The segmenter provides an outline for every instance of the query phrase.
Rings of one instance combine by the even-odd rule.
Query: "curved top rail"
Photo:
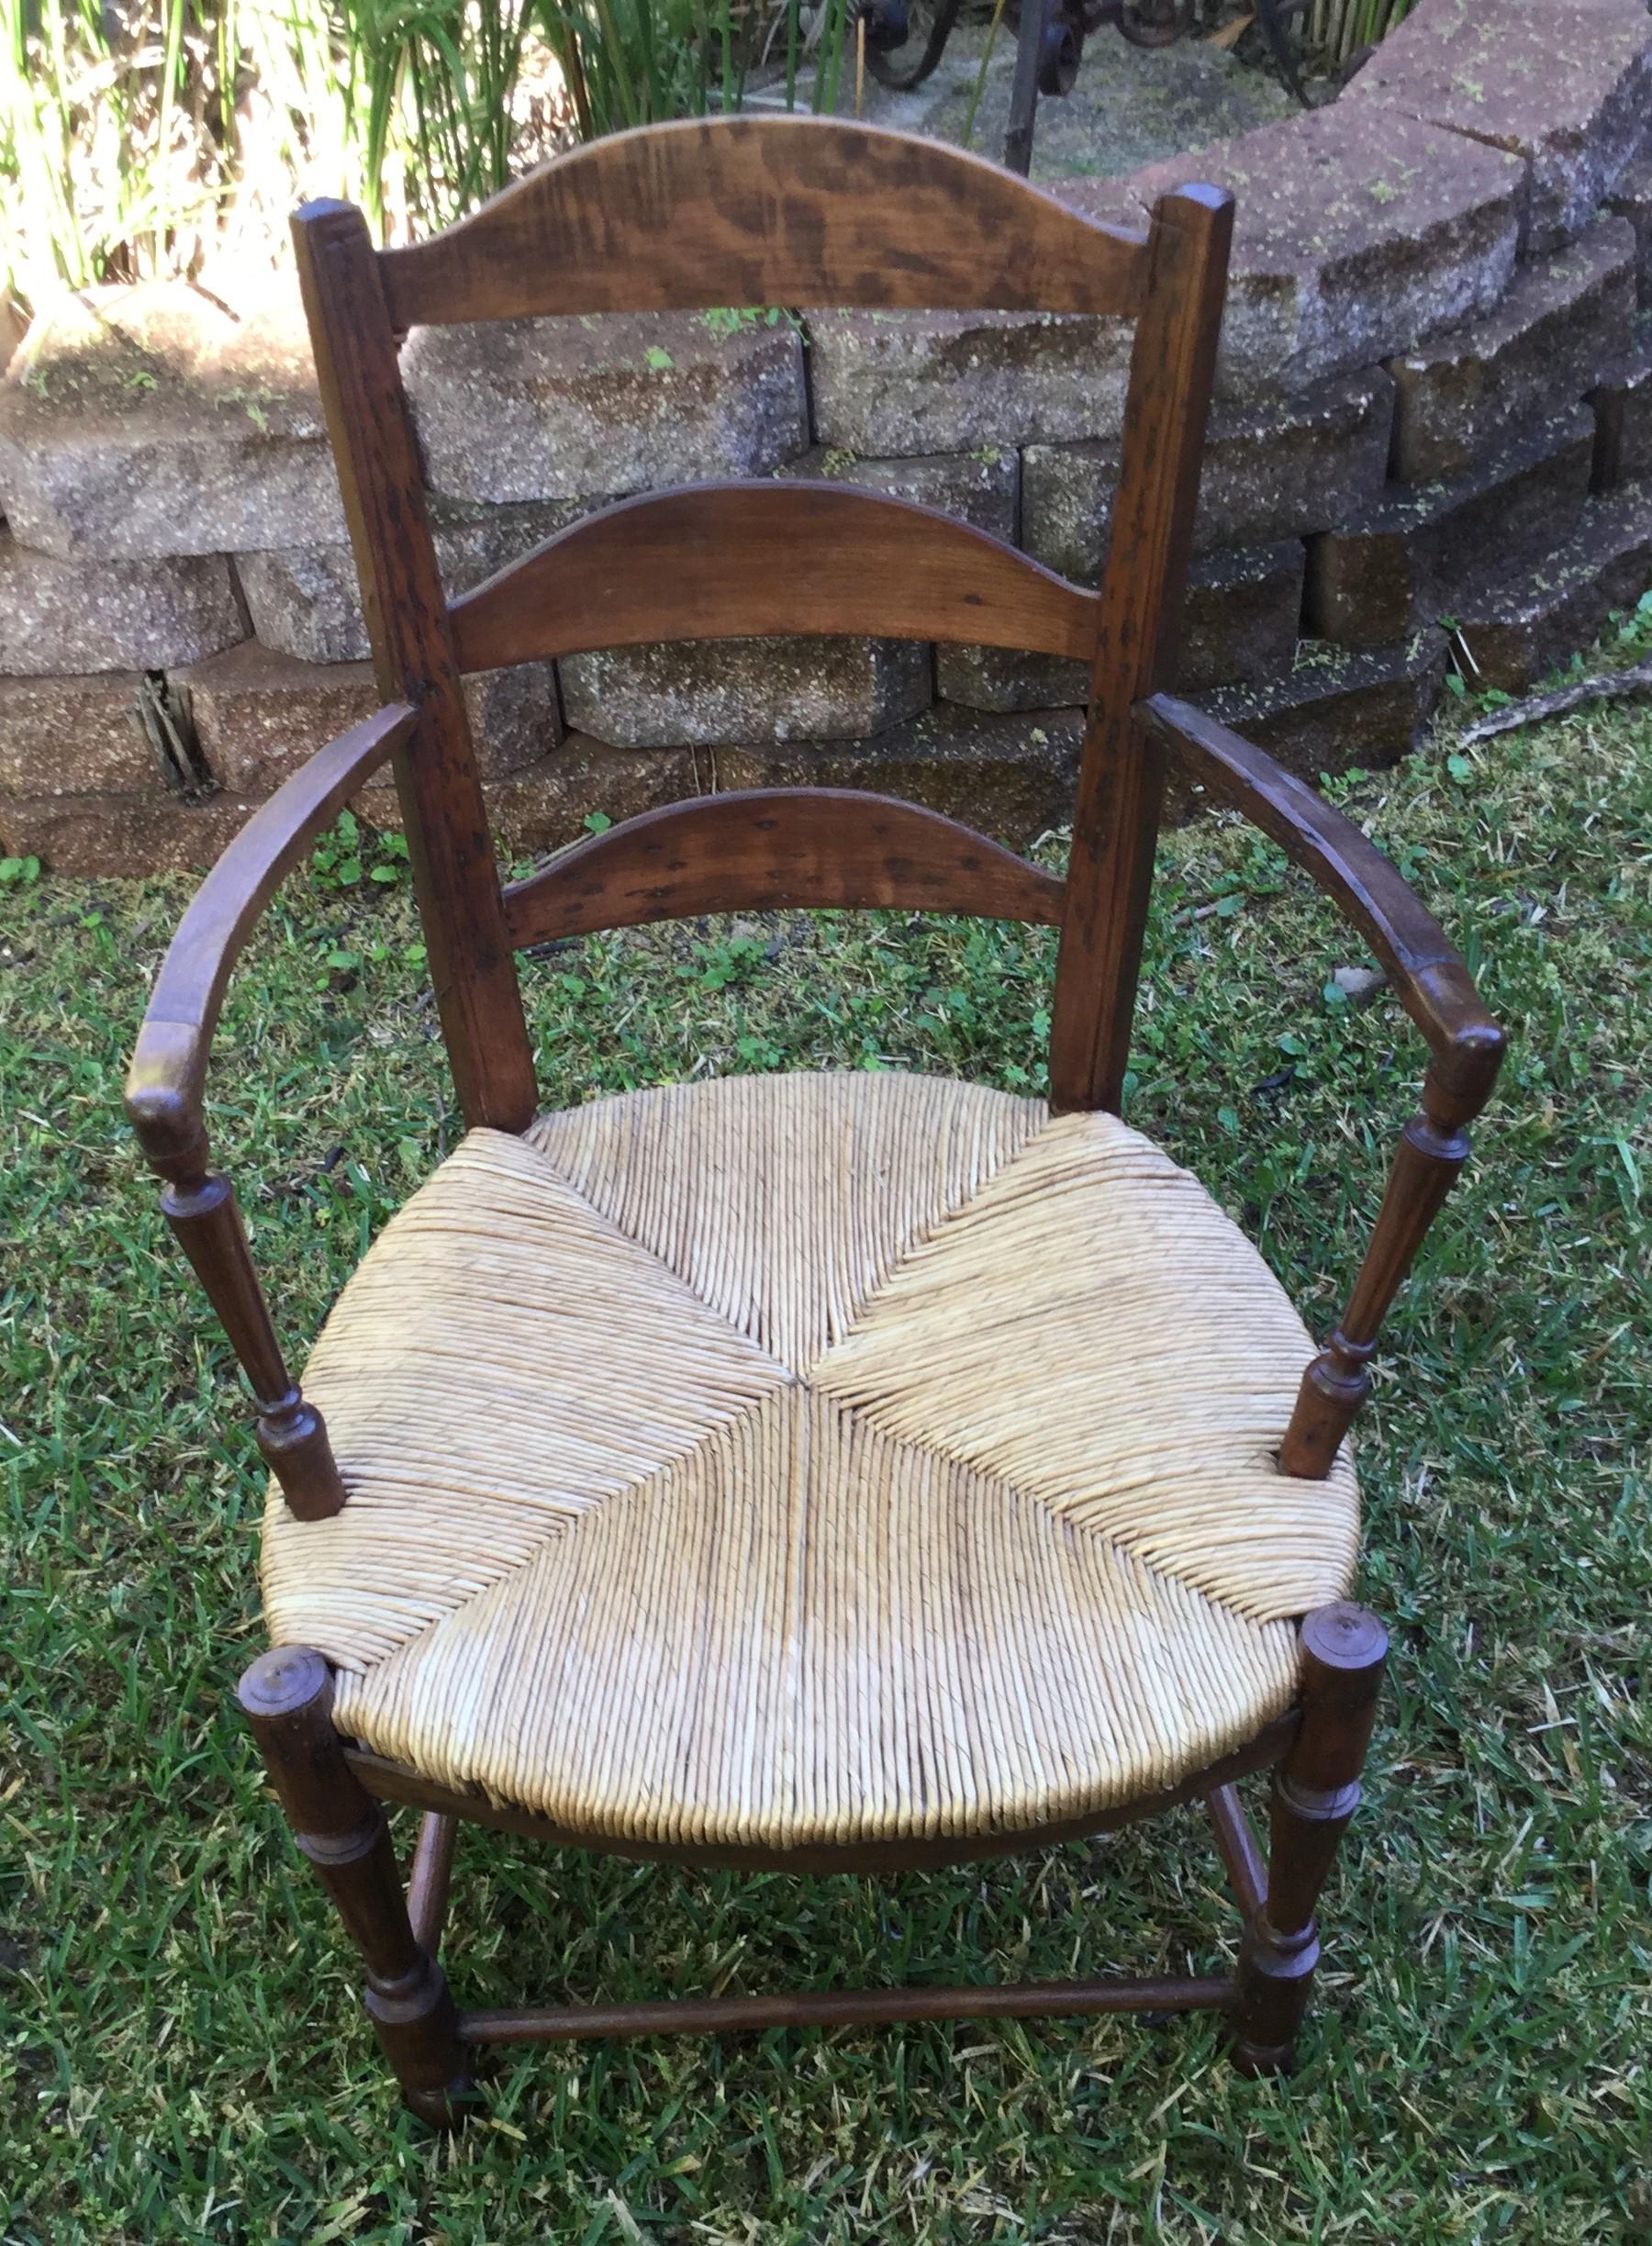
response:
[[[508,186],[472,215],[428,240],[383,251],[380,263],[390,318],[397,329],[494,318],[750,305],[1024,310],[1133,315],[1145,292],[1145,234],[1083,218],[1041,189],[972,154],[887,129],[822,118],[737,117],[648,126],[591,142]]]
[[[625,499],[574,523],[451,605],[450,615],[459,667],[470,673],[591,650],[670,641],[779,635],[868,635],[989,645],[1090,661],[1096,643],[1099,596],[1071,583],[993,536],[933,508],[841,483],[800,479],[689,486]]]

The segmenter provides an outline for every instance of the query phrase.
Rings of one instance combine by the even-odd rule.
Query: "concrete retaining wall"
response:
[[[1652,581],[1652,19],[1643,0],[1426,0],[1335,105],[1137,174],[1065,190],[1079,208],[1138,219],[1161,188],[1200,176],[1233,185],[1239,210],[1233,285],[1202,492],[1182,684],[1307,775],[1403,754],[1439,696],[1451,644],[1481,682],[1518,689]],[[240,316],[183,286],[93,290],[38,321],[0,391],[0,846],[77,872],[130,873],[208,862],[240,819],[307,754],[377,703],[298,307],[282,296]],[[1106,548],[1129,333],[1110,322],[977,315],[862,315],[800,307],[796,313],[541,321],[414,333],[403,360],[431,480],[442,561],[455,593],[608,499],[694,476],[839,476],[956,511],[1081,581],[1095,582]],[[471,707],[499,828],[518,852],[567,840],[594,809],[616,817],[700,788],[809,779],[888,788],[1023,839],[1067,814],[1084,681],[1076,666],[977,649],[792,640],[612,652],[471,680]],[[392,821],[394,795],[376,788],[364,808]]]

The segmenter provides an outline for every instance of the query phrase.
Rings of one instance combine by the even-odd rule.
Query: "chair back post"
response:
[[[466,1123],[519,1132],[531,1121],[538,1102],[532,1060],[476,762],[427,512],[422,470],[399,369],[396,335],[385,304],[380,262],[361,210],[346,203],[320,200],[298,210],[291,229],[323,406],[331,439],[381,693],[387,703],[413,703],[420,721],[396,754],[395,771],[440,1017],[457,1095]]]
[[[1053,1012],[1050,1063],[1051,1101],[1057,1110],[1121,1108],[1164,787],[1164,751],[1134,713],[1142,698],[1173,682],[1234,209],[1228,192],[1194,184],[1158,199],[1151,217],[1146,294],[1133,342],[1109,553],[1101,587],[1099,625],[1077,792]]]

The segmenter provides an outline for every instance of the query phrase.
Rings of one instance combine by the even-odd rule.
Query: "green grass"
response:
[[[1592,714],[1343,788],[1457,935],[1515,1043],[1471,1169],[1396,1318],[1361,1452],[1369,1517],[1362,1592],[1394,1626],[1393,1679],[1365,1816],[1327,1901],[1329,1959],[1302,2076],[1290,2086],[1237,2079],[1210,2023],[1062,2022],[563,2049],[498,2064],[474,2125],[435,2142],[400,2112],[354,2004],[352,1958],[280,1824],[231,1705],[236,1675],[260,1642],[253,1570],[261,1481],[227,1350],[163,1234],[117,1106],[121,1068],[182,886],[17,882],[0,891],[0,1071],[9,1373],[3,1389],[13,1771],[3,1782],[4,2240],[809,2241],[1546,2241],[1639,2240],[1652,2228],[1649,1972],[1646,1250],[1652,724],[1646,710]],[[553,1854],[474,1831],[461,1840],[452,1972],[467,2001],[850,1981],[1214,1966],[1230,1952],[1235,1926],[1202,1825],[1186,1815],[1028,1861],[887,1882],[703,1876]],[[1313,1324],[1333,1314],[1416,1083],[1418,1043],[1390,997],[1354,1013],[1323,995],[1330,970],[1362,955],[1272,849],[1211,818],[1166,840],[1131,1110],[1248,1224]],[[300,1344],[382,1219],[452,1143],[454,1125],[399,862],[342,844],[282,895],[231,995],[214,1087],[220,1134],[285,1331]],[[693,1069],[906,1063],[1036,1087],[1051,961],[1047,939],[1018,931],[846,919],[669,930],[564,949],[530,970],[546,1095],[560,1102]]]

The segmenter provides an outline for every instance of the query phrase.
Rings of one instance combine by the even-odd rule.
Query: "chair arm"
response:
[[[1504,1036],[1480,1000],[1464,963],[1442,930],[1389,859],[1354,823],[1256,746],[1187,703],[1161,693],[1139,706],[1142,719],[1210,796],[1237,810],[1283,848],[1336,903],[1367,939],[1432,1051],[1430,1079],[1442,1114],[1459,1125],[1473,1120],[1490,1093],[1503,1053]]]
[[[1381,1324],[1435,1214],[1469,1153],[1467,1125],[1484,1108],[1505,1050],[1503,1033],[1481,1002],[1463,961],[1391,863],[1353,823],[1256,746],[1176,697],[1157,694],[1137,706],[1136,715],[1210,796],[1234,808],[1270,837],[1325,890],[1368,941],[1431,1050],[1421,1110],[1404,1127],[1372,1236],[1342,1320],[1306,1374],[1279,1455],[1283,1471],[1317,1479],[1328,1472],[1343,1436],[1370,1390],[1368,1368]]]
[[[140,1033],[126,1088],[126,1111],[151,1166],[166,1181],[162,1209],[212,1302],[253,1390],[258,1407],[257,1440],[295,1514],[316,1519],[341,1510],[346,1492],[321,1419],[288,1376],[229,1180],[211,1170],[203,1112],[205,1080],[214,1031],[234,962],[279,882],[372,771],[412,734],[418,712],[406,704],[381,710],[319,751],[258,811],[222,854],[187,909],[162,964]]]
[[[204,1086],[213,1034],[233,964],[281,880],[364,780],[412,732],[418,713],[406,704],[380,710],[318,752],[264,804],[221,854],[184,913],[159,972],[139,1035],[126,1086],[126,1111],[147,1157],[164,1174],[187,1162],[203,1136]]]

